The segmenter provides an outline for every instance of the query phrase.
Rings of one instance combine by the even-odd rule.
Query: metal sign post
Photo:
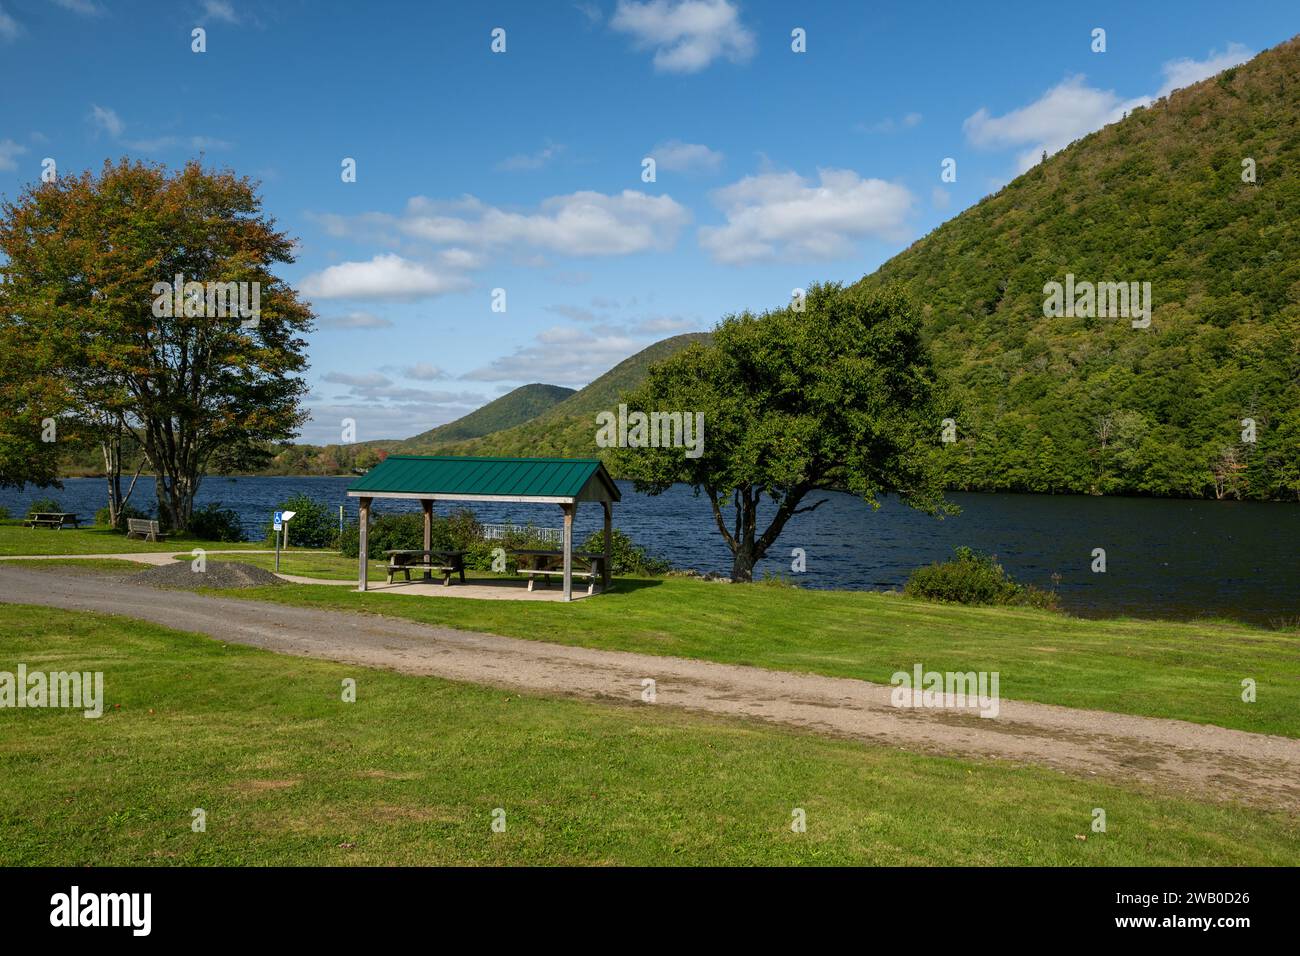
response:
[[[287,551],[288,543],[288,523],[297,513],[293,511],[275,511],[274,516],[274,529],[282,534],[276,536],[277,545],[276,550],[276,572],[279,573],[279,559],[281,547],[281,539],[283,539],[283,548]]]
[[[280,566],[280,552],[281,532],[283,528],[283,522],[282,518],[283,512],[279,511],[275,511],[273,517],[273,527],[275,543],[275,571],[279,574]]]

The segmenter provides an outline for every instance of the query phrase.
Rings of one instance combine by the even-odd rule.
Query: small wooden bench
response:
[[[127,518],[128,529],[126,537],[131,538],[137,536],[149,541],[163,541],[167,536],[160,531],[160,526],[158,520]]]
[[[30,528],[43,527],[59,530],[69,523],[75,528],[79,528],[79,518],[77,514],[73,513],[43,512],[31,512],[25,522]]]
[[[556,550],[534,550],[524,549],[509,552],[517,559],[519,572],[528,577],[527,591],[532,592],[540,579],[542,586],[548,586],[551,578],[563,579],[563,552]],[[571,579],[584,579],[588,581],[587,594],[592,596],[596,584],[603,576],[604,555],[574,552]],[[590,570],[579,570],[577,565],[580,561],[588,564]]]
[[[392,584],[396,573],[402,572],[406,581],[410,581],[410,572],[414,570],[423,571],[425,580],[432,581],[432,572],[437,572],[443,577],[443,586],[450,586],[452,574],[458,574],[461,583],[465,582],[464,551],[422,550],[403,549],[384,551],[389,560],[387,567],[387,583]]]

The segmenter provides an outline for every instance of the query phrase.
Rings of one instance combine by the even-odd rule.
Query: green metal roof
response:
[[[348,494],[377,493],[422,495],[448,495],[495,496],[521,498],[573,498],[580,494],[594,475],[599,474],[609,490],[612,500],[619,500],[619,491],[598,459],[521,458],[391,455],[349,486]]]

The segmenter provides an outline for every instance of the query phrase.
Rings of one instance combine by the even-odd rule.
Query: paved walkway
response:
[[[656,681],[657,706],[679,707],[721,716],[752,718],[909,750],[977,758],[997,758],[1049,767],[1071,774],[1147,784],[1200,797],[1300,812],[1300,740],[1173,721],[1002,700],[999,717],[988,719],[956,710],[901,710],[890,705],[890,687],[861,681],[624,652],[589,649],[429,626],[402,619],[369,614],[319,610],[178,591],[161,592],[107,576],[60,575],[0,563],[0,601],[112,613],[272,651],[503,687],[531,693],[616,701],[642,707],[643,680]]]
[[[522,579],[504,579],[478,583],[460,583],[456,578],[451,586],[444,586],[439,578],[428,584],[419,580],[406,581],[399,578],[389,585],[386,581],[369,581],[368,592],[423,596],[547,602],[563,602],[562,588],[558,584],[540,585],[531,592],[527,590],[527,582]],[[53,555],[0,556],[0,561],[39,561],[43,560],[102,559],[129,561],[154,566],[170,564],[177,554],[190,555],[185,551]],[[287,583],[356,587],[356,579],[328,579],[272,572]],[[205,549],[206,555],[275,554],[274,550],[230,549]],[[575,582],[572,592],[573,602],[589,597],[585,586]],[[281,555],[337,554],[329,551],[292,551]]]

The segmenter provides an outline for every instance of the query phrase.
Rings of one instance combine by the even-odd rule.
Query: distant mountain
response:
[[[501,431],[534,419],[576,393],[574,389],[552,385],[536,383],[519,387],[472,412],[456,420],[397,443],[393,450],[399,453],[418,454],[446,444],[464,441]]]
[[[1203,496],[1300,497],[1300,40],[1293,39],[1217,76],[1178,91],[1076,142],[945,224],[862,280],[867,286],[901,285],[919,306],[939,371],[952,383],[957,399],[956,438],[943,455],[949,486],[968,489]],[[1046,284],[1071,282],[1081,298],[1084,283],[1150,283],[1151,325],[1135,329],[1130,317],[1045,316]]]
[[[438,446],[440,454],[593,457],[600,451],[594,444],[596,411],[616,409],[620,395],[639,384],[644,378],[649,365],[682,350],[694,342],[708,342],[709,333],[688,333],[660,341],[633,355],[583,388],[529,421],[467,441]]]

